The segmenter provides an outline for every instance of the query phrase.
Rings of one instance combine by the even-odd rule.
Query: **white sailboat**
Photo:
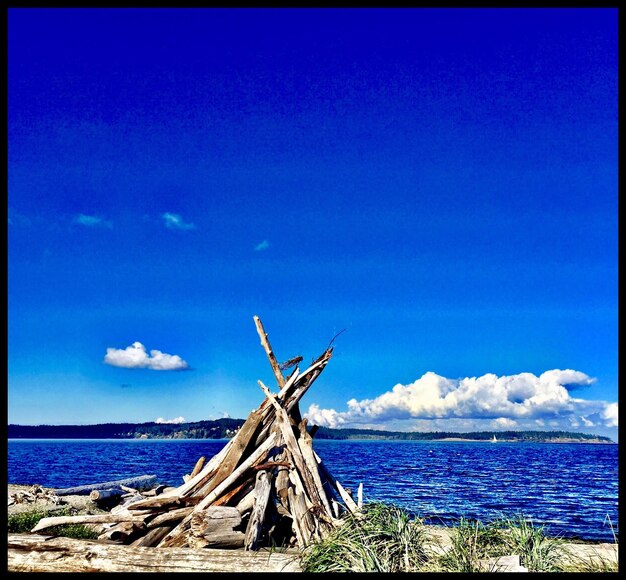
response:
[[[498,442],[496,437],[494,433],[492,440],[491,441],[492,443],[496,443]]]

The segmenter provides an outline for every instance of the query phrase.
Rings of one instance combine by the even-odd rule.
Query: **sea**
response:
[[[487,522],[498,518],[524,516],[552,536],[613,543],[618,537],[618,444],[473,442],[462,441],[314,440],[314,448],[332,474],[356,496],[359,483],[363,484],[364,502],[378,501],[394,504],[431,524],[453,525],[462,517]],[[154,474],[160,483],[178,487],[202,455],[209,459],[225,445],[228,440],[122,439],[80,440],[8,439],[8,483],[60,488]]]

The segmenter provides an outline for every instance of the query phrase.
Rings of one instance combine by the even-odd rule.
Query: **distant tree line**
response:
[[[16,425],[8,425],[8,438],[77,439],[116,439],[149,438],[212,439],[231,438],[243,424],[243,419],[222,418],[222,419],[182,423],[178,424],[149,422],[145,423],[111,423],[92,425],[40,425],[36,426]],[[390,440],[415,440],[468,439],[482,441],[492,440],[494,435],[500,440],[527,442],[542,442],[554,440],[599,441],[611,443],[611,438],[591,434],[563,431],[487,431],[463,433],[442,431],[438,432],[415,432],[381,431],[369,429],[334,429],[320,426],[315,435],[316,439],[344,440],[349,439]]]
[[[563,431],[488,431],[459,433],[443,431],[439,432],[413,432],[381,431],[369,429],[335,429],[320,427],[315,435],[315,439],[374,439],[397,440],[417,440],[468,439],[482,441],[492,440],[495,434],[497,439],[519,441],[545,441],[557,439],[594,440],[612,442],[610,438],[591,434]]]
[[[117,439],[140,438],[180,438],[203,439],[221,439],[231,437],[244,422],[240,419],[223,418],[222,419],[183,423],[178,424],[149,422],[145,423],[111,423],[92,425],[40,425],[36,426],[8,425],[8,438],[44,438],[67,439]]]

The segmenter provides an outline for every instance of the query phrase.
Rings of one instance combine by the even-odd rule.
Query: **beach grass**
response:
[[[39,509],[8,515],[8,533],[30,533],[31,529],[43,518],[51,516],[68,516],[73,514],[69,508],[62,510],[55,510],[54,513],[44,510]],[[67,537],[77,539],[97,539],[98,535],[95,531],[84,525],[76,524],[66,524],[52,527],[46,530],[46,535]]]
[[[379,503],[371,503],[364,506],[362,514],[348,515],[342,520],[342,525],[333,531],[328,537],[305,548],[301,555],[301,564],[304,572],[409,572],[426,569],[429,561],[427,542],[429,538],[426,528],[420,520],[411,520],[407,512],[400,508]]]
[[[521,515],[499,518],[488,523],[461,518],[456,525],[448,529],[449,542],[443,542],[421,518],[410,518],[408,511],[398,507],[381,503],[365,504],[360,514],[344,516],[340,526],[324,539],[310,545],[302,550],[300,556],[302,571],[307,572],[455,572],[468,573],[493,571],[499,557],[515,555],[519,557],[520,564],[530,572],[617,572],[617,561],[599,552],[593,556],[570,553],[564,540],[546,536],[544,527]]]

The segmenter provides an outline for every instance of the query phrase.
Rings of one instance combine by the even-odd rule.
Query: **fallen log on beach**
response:
[[[137,477],[114,481],[91,484],[67,488],[57,489],[53,490],[57,496],[72,495],[88,495],[93,491],[98,490],[123,489],[122,486],[129,487],[139,491],[144,490],[148,490],[154,487],[157,482],[157,475],[145,475]]]
[[[255,552],[240,550],[173,548],[163,549],[137,546],[125,546],[85,540],[22,534],[9,534],[8,539],[8,572],[227,572],[298,572],[300,568],[293,556],[283,553]]]
[[[121,489],[117,488],[110,489],[94,490],[89,494],[89,499],[97,503],[105,503],[114,501],[120,499],[126,492]]]

